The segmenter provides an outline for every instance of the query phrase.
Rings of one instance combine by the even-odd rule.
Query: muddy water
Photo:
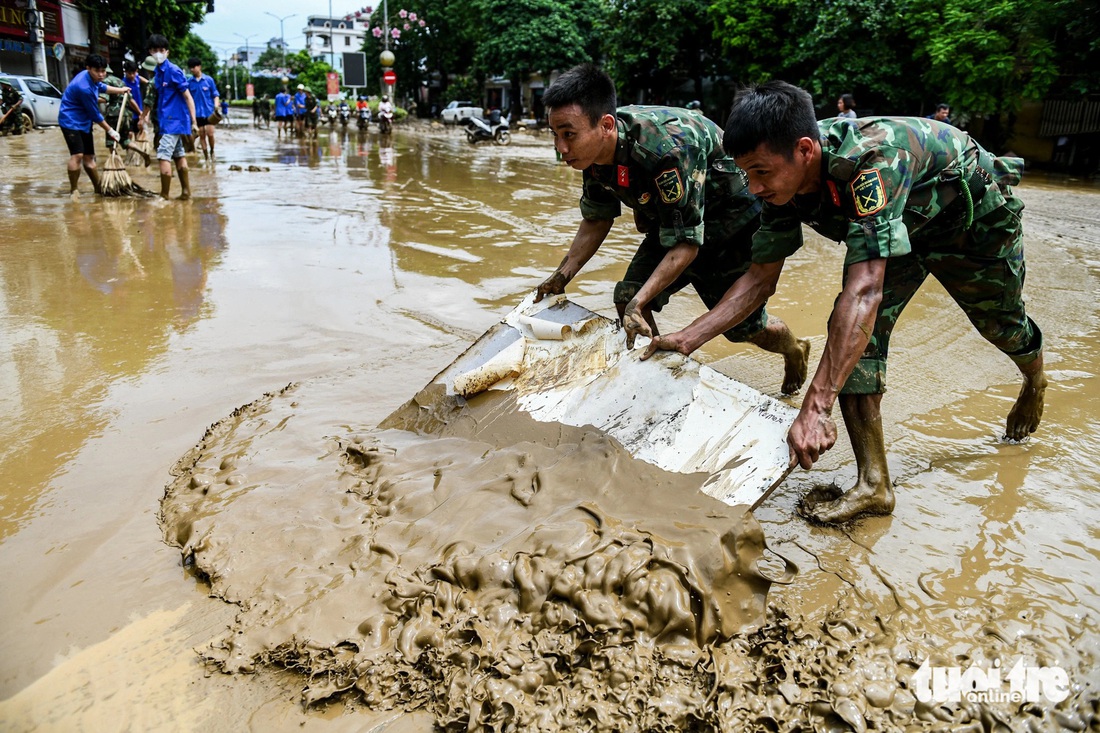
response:
[[[1,719],[10,729],[362,729],[391,720],[391,730],[426,729],[476,700],[497,702],[478,708],[503,727],[501,712],[554,685],[544,676],[462,697],[461,663],[446,667],[456,685],[421,688],[407,703],[427,712],[404,717],[361,702],[378,691],[348,675],[349,649],[332,642],[344,623],[310,602],[316,625],[278,606],[280,623],[259,622],[246,606],[303,556],[293,521],[251,490],[211,515],[223,596],[246,602],[244,611],[207,595],[211,587],[164,542],[156,519],[169,471],[214,422],[293,381],[301,387],[257,405],[285,410],[304,430],[265,430],[242,421],[238,435],[262,454],[266,439],[283,448],[259,459],[272,474],[327,454],[344,482],[366,481],[346,459],[354,445],[385,449],[385,469],[405,477],[434,464],[439,452],[372,429],[556,265],[576,223],[577,174],[555,165],[547,142],[521,139],[509,148],[471,148],[453,133],[399,134],[385,147],[376,136],[330,136],[310,149],[238,128],[222,134],[217,165],[196,167],[190,204],[85,200],[75,207],[62,193],[63,146],[57,131],[0,140],[5,218],[0,244],[2,426],[0,540]],[[1052,382],[1041,432],[1022,446],[997,441],[1017,386],[1012,366],[976,336],[938,285],[926,285],[896,330],[884,419],[899,505],[894,515],[841,530],[810,527],[793,514],[798,497],[816,482],[850,481],[855,473],[843,441],[814,472],[797,472],[755,513],[769,544],[801,568],[793,584],[771,588],[766,625],[722,644],[697,636],[683,656],[661,638],[626,658],[605,644],[596,656],[607,670],[637,666],[662,684],[644,688],[661,725],[693,720],[729,730],[780,729],[804,719],[837,729],[961,726],[973,730],[1080,729],[1095,712],[1098,680],[1097,584],[1098,364],[1096,190],[1047,182],[1020,187],[1028,206],[1028,306],[1046,333]],[[1064,669],[1072,691],[1063,703],[925,706],[912,698],[913,674],[927,656],[934,665],[991,668],[994,662]],[[771,307],[821,351],[827,310],[839,285],[838,252],[816,239],[791,261]],[[579,303],[604,313],[635,238],[623,224],[571,290]],[[762,391],[778,392],[781,365],[749,348],[714,342],[700,356]],[[484,486],[494,474],[471,459],[490,452],[511,467],[518,455],[473,435],[449,437],[459,487]],[[383,510],[366,489],[296,507],[333,524]],[[244,531],[269,534],[240,578],[268,571],[273,582],[234,586],[232,555]],[[577,471],[555,453],[599,444],[595,438],[574,438],[529,451],[532,463]],[[537,660],[496,649],[493,679],[521,678]],[[658,510],[623,499],[606,517],[656,526]],[[334,634],[291,659],[286,641],[304,627]],[[253,676],[210,674],[220,659],[258,660]],[[691,298],[680,297],[662,315],[667,328],[699,312]],[[713,530],[690,536],[653,532],[670,543],[715,543]],[[616,690],[609,677],[593,676],[563,689]],[[309,681],[264,663],[266,658],[324,674]],[[378,669],[406,681],[407,668],[392,660]],[[301,699],[326,699],[341,688],[336,702],[302,708]],[[592,710],[615,710],[613,694]],[[251,468],[236,485],[252,487]],[[232,164],[269,171],[229,171]]]

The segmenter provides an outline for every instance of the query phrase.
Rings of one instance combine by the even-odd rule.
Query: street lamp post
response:
[[[259,34],[254,34],[247,36],[241,35],[243,34],[234,33],[237,37],[241,38],[245,41],[246,49],[246,58],[248,74],[248,77],[246,81],[246,91],[247,89],[247,84],[250,84],[252,80],[252,62],[249,42],[252,37],[255,37]]]
[[[295,17],[295,14],[280,17],[270,12],[265,11],[265,14],[277,19],[280,23],[280,42],[282,54],[282,67],[286,69],[285,50],[284,20]]]

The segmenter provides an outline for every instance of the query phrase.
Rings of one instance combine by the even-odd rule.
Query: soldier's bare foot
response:
[[[826,524],[842,524],[866,516],[888,515],[893,511],[895,504],[894,492],[887,482],[877,486],[864,483],[858,483],[851,489],[835,498],[811,502],[815,490],[810,492],[799,507],[799,513],[810,521]],[[823,492],[822,496],[828,495]]]
[[[807,376],[810,347],[810,342],[806,339],[797,339],[797,350],[793,355],[789,354],[784,356],[784,375],[782,389],[782,394],[791,395],[797,393],[803,385]]]
[[[70,192],[69,196],[71,201],[76,202],[80,200],[80,195],[78,190],[75,189]]]
[[[1045,390],[1048,384],[1044,371],[1040,371],[1036,374],[1026,378],[1016,401],[1007,418],[1005,438],[1011,440],[1023,440],[1036,430],[1040,423],[1044,408]]]

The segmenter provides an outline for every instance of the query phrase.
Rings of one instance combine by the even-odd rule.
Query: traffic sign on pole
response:
[[[383,79],[384,83],[391,86],[396,83],[396,73],[391,69],[385,69],[383,72]]]

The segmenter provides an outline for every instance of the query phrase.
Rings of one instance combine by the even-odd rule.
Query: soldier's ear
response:
[[[599,121],[599,125],[600,129],[607,133],[609,133],[616,129],[617,125],[615,116],[611,114],[604,114]]]
[[[802,137],[797,142],[795,152],[800,161],[807,162],[813,158],[815,147],[815,141],[808,137]]]

